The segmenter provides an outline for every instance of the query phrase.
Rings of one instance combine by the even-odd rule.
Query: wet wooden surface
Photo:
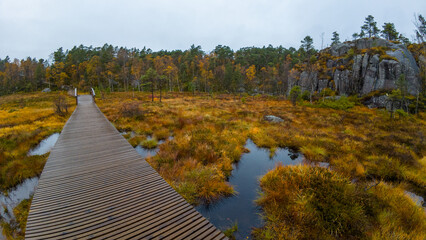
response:
[[[42,173],[31,206],[27,223],[26,234],[26,239],[226,239],[222,232],[217,229],[188,203],[169,185],[160,176],[133,148],[121,135],[104,116],[93,102],[91,96],[79,96],[79,105],[66,124],[56,144],[52,150]]]

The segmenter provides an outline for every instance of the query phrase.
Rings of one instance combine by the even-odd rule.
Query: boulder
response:
[[[264,121],[265,120],[269,122],[275,123],[279,123],[285,121],[281,118],[273,115],[268,115],[264,117]]]
[[[50,88],[46,88],[42,90],[43,93],[47,93],[52,91],[51,90]]]
[[[364,104],[365,105],[370,108],[386,108],[387,103],[388,101],[388,97],[385,95],[381,95],[383,96],[374,96],[365,101]]]

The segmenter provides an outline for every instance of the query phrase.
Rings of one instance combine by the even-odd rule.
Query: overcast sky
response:
[[[209,52],[217,45],[227,45],[236,50],[242,47],[270,45],[289,47],[299,47],[301,39],[308,35],[312,36],[316,47],[321,48],[321,33],[324,33],[324,46],[330,44],[331,32],[336,31],[341,35],[341,40],[350,39],[353,32],[358,32],[366,16],[370,14],[374,16],[380,29],[384,22],[394,22],[397,30],[412,39],[414,13],[426,15],[426,0],[268,0],[184,0],[118,1],[104,0],[0,0],[0,58],[6,57],[23,59],[29,56],[47,59],[51,53],[60,47],[69,49],[78,44],[100,46],[106,43],[119,46],[142,48],[145,46],[154,50],[188,49],[191,44],[201,45],[203,50]]]

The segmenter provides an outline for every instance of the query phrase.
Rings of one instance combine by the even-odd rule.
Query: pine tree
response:
[[[309,35],[305,37],[301,42],[302,43],[301,47],[305,52],[307,54],[308,58],[313,54],[315,53],[315,50],[313,46],[313,39]]]
[[[354,40],[356,40],[361,36],[357,33],[356,33],[352,34],[353,41]]]
[[[336,32],[338,31],[334,31],[333,34],[332,32],[333,36],[331,39],[332,41],[331,45],[335,45],[340,43],[340,38],[338,33]]]
[[[414,23],[417,29],[415,30],[416,36],[418,43],[422,43],[425,42],[426,34],[426,21],[424,17],[420,14],[421,15],[416,16],[415,22]]]
[[[410,40],[408,38],[401,34],[400,33],[398,37],[399,41],[400,41],[407,45],[411,44]]]
[[[373,37],[377,37],[380,31],[377,27],[377,22],[374,21],[374,17],[372,15],[368,15],[365,19],[364,24],[361,28],[362,32],[365,31],[363,32],[367,33],[369,38]]]
[[[384,23],[383,28],[383,30],[381,32],[382,37],[383,37],[388,40],[394,41],[398,39],[399,33],[397,32],[393,23]]]

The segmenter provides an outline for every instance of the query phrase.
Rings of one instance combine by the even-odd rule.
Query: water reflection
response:
[[[286,165],[296,165],[301,164],[303,158],[300,154],[281,148],[277,149],[274,156],[270,159],[270,153],[268,149],[259,148],[249,139],[245,146],[251,152],[243,155],[238,163],[234,165],[234,168],[228,182],[233,185],[238,195],[223,199],[211,205],[202,205],[195,208],[203,215],[210,220],[214,225],[222,230],[226,229],[235,223],[238,223],[238,232],[234,234],[237,239],[245,239],[250,236],[252,227],[259,227],[263,224],[260,215],[260,210],[254,201],[258,197],[259,187],[259,178],[272,169],[279,163]]]

